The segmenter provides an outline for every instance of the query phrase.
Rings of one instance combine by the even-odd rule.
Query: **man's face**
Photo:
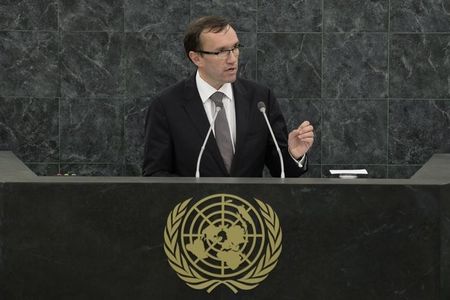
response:
[[[221,58],[215,55],[209,54],[202,54],[191,51],[190,56],[192,60],[197,66],[201,78],[218,90],[224,83],[231,83],[236,80],[238,68],[238,57],[232,52],[228,52],[228,54],[225,58]],[[227,49],[231,49],[236,46],[239,42],[236,32],[230,25],[220,32],[202,32],[200,36],[201,50],[211,52],[215,52]]]

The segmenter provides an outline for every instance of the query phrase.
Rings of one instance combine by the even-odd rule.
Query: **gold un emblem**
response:
[[[256,199],[257,208],[238,196],[227,194],[215,194],[197,201],[189,208],[191,198],[180,203],[170,212],[164,232],[164,249],[170,265],[180,278],[190,287],[196,289],[205,289],[209,293],[222,283],[236,293],[240,290],[250,290],[259,285],[275,267],[282,250],[282,233],[278,217],[274,211],[268,204]]]

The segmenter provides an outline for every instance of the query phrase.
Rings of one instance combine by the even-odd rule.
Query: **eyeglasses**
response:
[[[226,59],[229,55],[232,52],[237,58],[239,55],[239,48],[243,47],[243,45],[241,44],[236,44],[233,48],[229,49],[225,49],[215,52],[208,51],[198,50],[196,52],[204,54],[213,55],[220,59]]]

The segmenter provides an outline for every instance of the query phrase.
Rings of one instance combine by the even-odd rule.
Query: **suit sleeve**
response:
[[[299,167],[298,163],[292,158],[288,151],[288,133],[286,123],[279,105],[273,93],[269,90],[267,110],[269,121],[271,124],[282,154],[284,163],[286,177],[298,177],[307,171],[308,158],[306,155],[303,167]],[[266,155],[266,164],[269,169],[272,176],[275,177],[279,177],[281,173],[280,163],[276,147],[271,138],[270,139]]]
[[[158,98],[154,100],[147,113],[145,124],[144,147],[143,176],[176,176],[173,172],[173,145],[168,122],[164,108],[160,99]]]

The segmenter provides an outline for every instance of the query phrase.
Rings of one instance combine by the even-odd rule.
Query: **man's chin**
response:
[[[226,82],[231,83],[235,82],[237,78],[237,74],[233,74],[235,75],[227,76],[226,80],[227,78]]]

